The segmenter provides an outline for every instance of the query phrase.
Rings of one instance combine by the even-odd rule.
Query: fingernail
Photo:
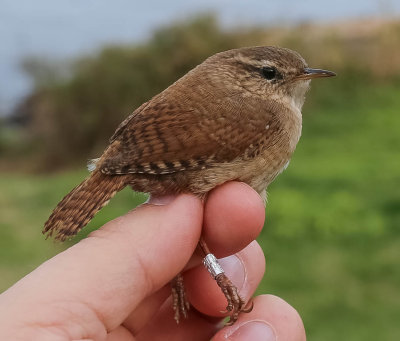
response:
[[[151,194],[146,202],[147,204],[158,205],[163,206],[161,205],[166,205],[170,203],[175,200],[176,196],[172,195],[158,196],[153,196]]]
[[[250,321],[241,325],[237,328],[231,333],[228,332],[225,337],[227,340],[236,341],[246,340],[263,341],[276,341],[277,339],[275,332],[271,325],[263,321]]]
[[[235,284],[239,291],[243,288],[247,277],[247,274],[243,263],[241,259],[236,255],[231,256],[219,259],[219,262],[226,274],[234,284]],[[245,293],[240,293],[245,296]]]

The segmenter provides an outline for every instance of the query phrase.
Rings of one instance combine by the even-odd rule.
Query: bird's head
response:
[[[242,92],[244,96],[255,96],[269,100],[280,102],[287,106],[290,105],[300,110],[304,102],[305,94],[309,86],[310,80],[314,78],[327,77],[335,76],[335,73],[327,70],[309,68],[304,59],[296,52],[289,49],[271,46],[261,46],[257,47],[250,47],[231,50],[220,53],[210,58],[208,62],[215,63],[220,78],[222,72],[224,76],[224,86],[236,89]]]

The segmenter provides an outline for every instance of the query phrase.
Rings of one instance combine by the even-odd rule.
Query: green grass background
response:
[[[400,237],[400,94],[400,81],[396,79],[382,81],[345,73],[334,79],[314,81],[303,114],[303,135],[289,167],[268,189],[269,195],[266,224],[258,239],[264,250],[267,262],[267,272],[257,293],[271,293],[281,296],[296,308],[304,320],[309,340],[400,340]],[[59,199],[87,175],[82,165],[82,170],[46,175],[30,175],[7,172],[0,174],[0,289],[4,290],[48,258],[62,250],[65,246],[45,240],[40,232],[44,222]],[[126,212],[145,199],[143,195],[125,189],[93,220],[83,235],[114,217]]]

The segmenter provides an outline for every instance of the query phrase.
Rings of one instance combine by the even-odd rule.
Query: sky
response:
[[[28,56],[50,59],[68,59],[100,49],[105,44],[131,43],[141,41],[149,37],[154,30],[175,20],[188,18],[198,13],[215,12],[224,26],[229,27],[240,25],[268,25],[279,24],[288,25],[304,21],[317,21],[321,22],[373,16],[377,17],[400,16],[400,0],[282,0],[278,1],[258,0],[149,0],[145,1],[123,0],[49,0],[0,0],[0,115],[5,115],[11,112],[16,103],[29,93],[32,85],[30,80],[20,67],[21,60]]]

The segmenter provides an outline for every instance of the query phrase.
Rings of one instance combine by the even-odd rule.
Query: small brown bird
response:
[[[62,241],[77,234],[108,201],[119,191],[129,185],[134,190],[157,196],[175,193],[192,193],[202,198],[214,187],[231,180],[239,180],[252,186],[262,197],[266,198],[266,188],[287,165],[301,135],[302,121],[301,110],[311,78],[335,76],[334,72],[318,69],[310,69],[299,54],[288,49],[268,46],[235,49],[219,53],[210,57],[162,92],[135,110],[116,130],[103,154],[89,165],[90,176],[66,195],[54,210],[45,225],[43,233]],[[199,244],[205,255],[205,264],[226,296],[232,323],[236,321],[240,312],[245,310],[245,303],[202,239]],[[179,274],[172,283],[173,289],[175,320],[179,321],[180,315],[187,316],[188,305],[184,291],[182,278]]]

